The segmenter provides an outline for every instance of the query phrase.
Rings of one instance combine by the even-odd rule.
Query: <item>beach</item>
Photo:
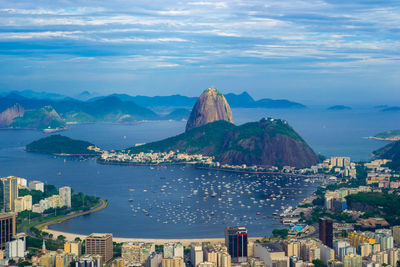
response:
[[[156,245],[162,245],[169,242],[179,242],[183,244],[181,245],[188,246],[193,242],[197,242],[224,243],[226,239],[222,237],[220,238],[209,238],[179,239],[180,238],[174,239],[169,239],[147,238],[133,238],[117,237],[113,237],[113,242],[119,242],[117,243],[128,242],[148,242],[153,243]],[[67,241],[72,241],[78,237],[83,241],[88,235],[84,235],[59,231],[55,230],[47,229],[42,230],[50,234],[53,234],[53,238],[57,238],[60,234],[61,235],[65,236]],[[249,237],[249,241],[254,241],[263,237]]]

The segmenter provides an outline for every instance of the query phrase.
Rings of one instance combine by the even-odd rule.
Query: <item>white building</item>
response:
[[[177,243],[172,242],[164,244],[163,249],[163,258],[172,258],[179,257],[183,258],[184,254],[184,252],[183,247],[181,243]]]
[[[61,198],[62,206],[68,206],[66,207],[71,208],[71,188],[67,186],[66,186],[59,188],[59,194]]]
[[[39,181],[33,181],[29,182],[29,188],[32,190],[38,190],[44,192],[44,183]]]
[[[268,266],[285,266],[289,267],[289,258],[286,256],[284,251],[281,246],[275,243],[269,243],[265,244],[255,243],[254,246],[254,256],[262,260]]]
[[[32,210],[32,197],[31,195],[27,195],[25,196],[16,198],[15,201],[15,209],[14,211],[18,213],[26,210]]]
[[[20,188],[23,187],[27,187],[27,180],[23,178],[18,177],[17,179],[17,183]]]
[[[203,254],[202,245],[199,243],[191,243],[191,262],[194,267],[197,267],[202,261],[203,263]]]
[[[6,243],[6,258],[23,258],[25,254],[26,246],[26,235],[22,233],[23,234],[17,234],[14,240]]]
[[[44,211],[41,209],[41,205],[39,203],[37,204],[32,205],[32,212],[37,213],[41,213]]]

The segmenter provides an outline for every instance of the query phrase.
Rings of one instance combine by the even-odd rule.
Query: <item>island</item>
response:
[[[31,143],[26,146],[26,151],[30,152],[34,152],[47,154],[67,156],[86,156],[95,157],[100,154],[100,150],[96,149],[95,145],[85,141],[78,140],[72,139],[68,137],[60,135],[53,135],[40,139]]]
[[[326,109],[332,111],[348,110],[352,110],[352,108],[348,106],[342,105],[336,105],[332,106]]]

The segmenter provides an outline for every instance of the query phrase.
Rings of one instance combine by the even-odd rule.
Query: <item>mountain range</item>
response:
[[[247,92],[244,92],[240,94],[229,93],[224,95],[226,99],[232,108],[289,108],[302,109],[307,107],[302,104],[284,99],[280,100],[275,100],[267,98],[262,99],[258,100],[254,100]],[[125,94],[113,94],[109,96],[114,96],[124,101],[132,101],[142,106],[147,107],[163,106],[166,107],[192,107],[197,101],[198,97],[191,97],[179,95],[163,96],[156,96],[152,97],[148,96],[132,96]],[[89,101],[94,101],[105,97],[99,97],[93,98]]]
[[[198,98],[179,95],[147,97],[149,96],[132,96],[125,94],[113,94],[108,96],[104,96],[91,98],[94,94],[85,91],[78,95],[78,98],[88,100],[80,100],[58,94],[42,92],[37,92],[29,90],[23,91],[13,91],[10,93],[0,95],[0,127],[15,127],[11,125],[20,115],[16,116],[12,115],[13,111],[12,107],[18,106],[30,117],[25,120],[17,123],[19,128],[36,128],[52,128],[53,124],[61,126],[67,123],[132,123],[144,120],[185,120],[189,118],[190,110]],[[286,100],[279,100],[263,99],[256,101],[246,92],[241,93],[243,94],[238,95],[230,93],[226,95],[227,101],[232,103],[234,107],[241,107],[250,108],[254,107],[275,108],[305,108],[304,105]],[[168,114],[160,115],[153,111],[154,107],[170,107],[175,108]],[[45,107],[51,107],[57,115],[45,118],[44,114],[46,110]],[[4,122],[8,119],[8,123]]]

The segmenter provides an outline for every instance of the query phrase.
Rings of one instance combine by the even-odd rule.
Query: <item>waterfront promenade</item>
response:
[[[205,238],[183,239],[178,239],[180,238],[173,239],[169,239],[147,238],[131,238],[117,237],[113,237],[113,241],[118,243],[125,242],[149,242],[153,243],[157,245],[162,245],[169,242],[180,242],[185,246],[189,246],[192,242],[197,242],[224,243],[225,241],[224,237],[218,238]],[[84,235],[59,231],[55,230],[47,229],[42,230],[49,233],[49,234],[53,234],[55,238],[60,235],[65,236],[67,241],[73,241],[77,236],[83,241],[88,235]],[[249,241],[254,241],[258,239],[262,239],[262,237],[249,237]]]

